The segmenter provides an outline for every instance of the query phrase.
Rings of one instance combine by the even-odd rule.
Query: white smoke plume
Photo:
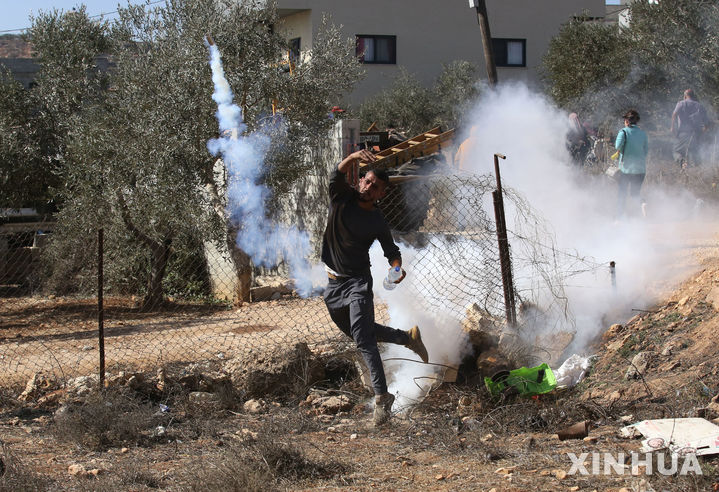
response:
[[[506,214],[514,256],[515,280],[518,290],[541,308],[551,303],[554,295],[538,277],[537,265],[533,261],[549,258],[557,265],[556,280],[562,281],[569,316],[557,316],[557,311],[538,320],[548,326],[530,326],[525,340],[531,344],[537,335],[550,335],[560,331],[575,332],[574,341],[565,355],[575,352],[585,354],[589,343],[613,322],[623,322],[655,301],[660,291],[683,277],[687,271],[674,267],[677,251],[681,246],[684,232],[694,233],[702,227],[702,218],[694,213],[695,198],[686,189],[668,193],[646,184],[647,218],[636,209],[633,217],[617,217],[617,185],[603,175],[589,179],[584,171],[574,167],[565,145],[565,136],[569,128],[568,114],[555,107],[547,98],[532,91],[522,84],[507,84],[487,93],[477,102],[472,119],[473,143],[468,171],[483,174],[494,173],[493,158],[494,153],[506,154],[507,159],[500,162],[503,185],[512,188],[525,197],[532,209],[547,220],[552,237],[538,238],[523,233],[521,221],[515,222],[514,217],[526,217],[513,208],[513,202],[505,200]],[[419,325],[432,362],[457,366],[470,349],[455,312],[442,312],[423,303],[410,288],[412,281],[442,298],[448,290],[441,290],[443,276],[441,253],[436,254],[438,269],[419,276],[413,265],[419,256],[412,248],[402,247],[403,263],[409,277],[393,291],[383,290],[381,280],[387,273],[387,264],[376,244],[371,251],[375,295],[387,303],[391,326],[406,330],[415,324]],[[442,372],[442,366],[422,365],[417,356],[403,347],[388,344],[383,353],[390,391],[398,396],[399,409],[420,400]],[[612,286],[609,261],[616,261],[616,289]],[[546,254],[546,258],[533,258],[531,254]],[[525,246],[521,241],[541,241]],[[433,251],[423,251],[422,255],[433,255]],[[463,265],[445,265],[450,268]]]
[[[271,191],[260,182],[262,175],[262,166],[269,143],[269,138],[261,132],[255,132],[245,135],[247,127],[243,120],[241,108],[233,103],[233,93],[224,74],[220,53],[216,45],[208,44],[214,89],[212,97],[218,106],[216,113],[221,137],[209,140],[207,147],[213,156],[220,155],[227,169],[228,211],[231,219],[240,226],[237,238],[237,246],[250,256],[254,264],[269,267],[277,266],[281,260],[286,261],[298,293],[305,297],[311,294],[312,288],[311,269],[307,259],[311,251],[309,235],[293,226],[274,224],[267,216],[265,203]]]
[[[429,356],[429,364],[423,364],[418,356],[405,347],[397,345],[387,344],[382,354],[388,382],[388,390],[397,397],[396,409],[407,408],[422,400],[435,383],[440,382],[448,366],[457,367],[463,359],[471,350],[466,333],[462,329],[456,315],[423,302],[421,296],[417,297],[417,291],[431,284],[435,290],[429,289],[433,292],[441,291],[442,263],[437,261],[424,261],[425,264],[436,265],[434,269],[414,269],[418,259],[418,251],[405,245],[401,247],[404,267],[408,277],[393,290],[389,291],[382,288],[382,279],[387,276],[389,267],[380,247],[376,242],[370,251],[375,295],[387,304],[391,327],[408,331],[413,325],[418,325]],[[434,252],[430,249],[422,251],[422,255],[425,260]]]
[[[678,270],[668,268],[682,241],[682,232],[700,224],[691,213],[695,199],[685,190],[668,193],[656,190],[648,192],[652,185],[644,184],[647,216],[643,217],[637,204],[631,216],[617,216],[617,186],[604,175],[591,178],[584,171],[573,166],[565,144],[565,136],[569,128],[567,114],[557,108],[545,97],[533,92],[522,84],[505,84],[484,95],[477,104],[472,117],[473,139],[469,171],[480,173],[493,173],[493,153],[503,153],[508,158],[500,163],[503,185],[513,188],[526,197],[528,201],[553,227],[559,250],[571,251],[597,265],[592,271],[574,275],[567,256],[566,264],[558,266],[569,279],[564,287],[576,332],[573,348],[580,351],[611,322],[622,322],[655,300],[658,291],[677,279]],[[616,290],[611,287],[609,261],[616,261]],[[510,207],[506,214],[510,232],[516,232],[515,224],[510,222],[515,213]],[[531,281],[532,272],[515,271],[515,278]],[[616,131],[624,125],[618,118]],[[650,159],[647,164],[650,174],[652,163]],[[564,330],[573,331],[565,322]]]

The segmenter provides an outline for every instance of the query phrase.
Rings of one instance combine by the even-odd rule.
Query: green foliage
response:
[[[77,118],[86,107],[102,97],[107,84],[107,75],[99,69],[100,56],[107,48],[105,25],[90,20],[83,6],[76,11],[64,14],[59,11],[44,12],[35,17],[28,36],[32,41],[34,56],[41,66],[34,89],[26,91],[6,73],[0,76],[0,183],[0,206],[12,207],[31,206],[47,211],[54,210],[53,201],[58,199],[52,188],[62,188],[63,183],[59,176],[63,171],[70,131],[75,127]]]
[[[624,40],[618,26],[588,22],[582,18],[577,18],[564,25],[557,36],[550,41],[549,47],[543,61],[543,71],[545,79],[549,85],[549,93],[561,107],[570,107],[581,99],[584,94],[594,91],[599,91],[605,87],[610,87],[622,81],[628,71],[631,62],[628,45]],[[580,111],[587,108],[576,108]]]
[[[44,69],[37,88],[42,127],[53,163],[54,196],[61,205],[52,251],[51,286],[60,287],[62,279],[70,279],[68,290],[88,288],[95,263],[92,246],[98,227],[105,229],[107,262],[106,279],[112,289],[145,293],[145,309],[162,302],[163,287],[192,296],[206,295],[206,271],[202,266],[182,284],[188,262],[179,259],[194,257],[199,266],[204,260],[199,244],[204,240],[227,242],[225,203],[215,158],[208,153],[206,141],[217,136],[216,105],[211,98],[213,90],[205,37],[210,32],[222,53],[225,72],[243,114],[247,132],[260,131],[272,137],[263,180],[280,192],[308,170],[301,155],[328,130],[327,108],[358,79],[361,69],[351,45],[327,19],[314,36],[313,52],[289,74],[281,62],[288,49],[287,41],[271,27],[279,20],[274,3],[203,0],[171,0],[162,6],[134,5],[119,8],[117,21],[110,25],[90,22],[83,8],[66,15],[56,11],[36,18],[31,32]],[[97,54],[108,50],[113,64],[109,71],[97,70]],[[272,116],[271,101],[277,100],[283,111]]]
[[[47,201],[47,189],[52,176],[45,172],[43,159],[40,154],[38,135],[33,124],[32,102],[29,94],[12,76],[8,71],[4,70],[0,72],[0,208],[10,208],[42,204]]]
[[[577,19],[565,25],[551,42],[542,67],[549,93],[560,106],[592,117],[598,123],[611,120],[612,127],[619,125],[618,116],[632,106],[640,111],[645,129],[668,125],[673,107],[682,96],[683,90],[690,87],[713,106],[719,103],[719,73],[716,69],[719,59],[719,37],[715,28],[719,23],[719,0],[675,0],[657,2],[635,1],[629,5],[630,25],[622,28]]]
[[[648,100],[652,94],[656,100],[663,95],[673,104],[681,98],[683,89],[691,87],[705,100],[715,106],[719,103],[719,74],[716,68],[719,64],[719,35],[716,30],[719,23],[719,0],[674,0],[667,2],[663,1],[653,4],[646,2],[633,2],[630,7],[631,27],[628,32],[635,52],[637,65],[642,68],[642,76],[638,78],[638,84]]]
[[[456,61],[444,66],[443,70],[431,88],[426,88],[419,83],[413,75],[402,68],[391,87],[370,99],[360,106],[358,113],[363,128],[368,127],[373,121],[381,128],[392,127],[400,129],[410,136],[418,134],[439,125],[446,129],[453,128],[461,124],[461,119],[470,102],[478,95],[476,74],[477,68],[467,61]]]

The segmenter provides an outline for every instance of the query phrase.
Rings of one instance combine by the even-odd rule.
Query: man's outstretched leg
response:
[[[417,325],[407,331],[398,330],[387,326],[375,323],[375,339],[380,342],[391,343],[405,346],[419,356],[424,363],[428,363],[428,353],[422,339],[420,331]]]

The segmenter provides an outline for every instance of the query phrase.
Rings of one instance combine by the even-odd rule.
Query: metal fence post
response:
[[[105,372],[105,358],[104,335],[104,317],[103,294],[103,286],[104,282],[103,275],[103,258],[104,236],[104,229],[99,227],[98,232],[98,289],[97,293],[98,313],[99,363],[99,383],[101,390],[104,386]]]
[[[505,216],[503,202],[503,198],[499,165],[499,158],[506,159],[506,156],[499,154],[494,154],[494,161],[497,189],[492,192],[494,205],[499,253],[505,304],[505,312],[508,325],[512,326],[516,326],[516,312],[511,260],[507,235]]]

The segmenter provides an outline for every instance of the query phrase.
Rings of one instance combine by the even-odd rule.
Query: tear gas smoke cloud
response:
[[[483,96],[477,104],[472,117],[472,144],[469,170],[478,173],[493,173],[493,153],[503,153],[508,158],[500,163],[503,185],[517,189],[552,225],[559,249],[573,250],[601,265],[598,269],[569,278],[565,290],[576,324],[575,350],[582,350],[591,339],[607,326],[607,314],[615,316],[610,322],[622,322],[632,315],[631,308],[644,308],[653,299],[653,287],[666,283],[676,271],[665,268],[671,261],[666,254],[679,246],[681,239],[678,229],[691,226],[692,217],[687,212],[694,200],[687,191],[669,194],[657,191],[647,195],[648,218],[644,219],[638,214],[633,218],[616,218],[616,185],[605,178],[588,180],[587,175],[573,166],[565,145],[565,136],[569,128],[567,114],[553,106],[549,100],[520,84],[506,84]],[[608,266],[610,260],[616,261],[618,289],[614,291],[610,285]],[[511,221],[517,211],[508,203],[507,218],[509,231],[517,233],[517,225]],[[532,271],[516,271],[517,282],[531,281]],[[565,275],[571,275],[573,266],[560,258],[560,267]],[[573,331],[567,320],[552,320],[565,331]],[[535,330],[541,331],[545,327],[537,326]],[[617,131],[622,126],[618,120]]]
[[[397,396],[396,409],[401,409],[421,401],[434,382],[440,379],[446,368],[445,365],[456,366],[471,350],[466,333],[462,330],[456,314],[449,311],[452,306],[448,304],[445,310],[425,302],[416,292],[425,290],[417,287],[433,284],[436,289],[440,287],[435,283],[442,280],[443,262],[427,260],[433,251],[422,251],[423,264],[433,265],[434,269],[413,269],[418,260],[418,251],[405,245],[402,246],[403,265],[408,275],[393,291],[383,289],[381,279],[387,276],[388,265],[380,247],[376,242],[370,250],[375,295],[387,303],[391,326],[398,329],[407,330],[417,324],[420,328],[423,341],[428,351],[430,364],[423,364],[418,356],[403,346],[387,344],[383,353],[389,391]],[[391,359],[411,359],[411,361]]]
[[[262,166],[270,139],[260,131],[244,135],[247,128],[242,118],[242,111],[233,101],[233,94],[225,77],[219,51],[216,45],[208,45],[214,87],[213,100],[219,105],[216,113],[221,137],[208,141],[208,149],[213,156],[221,155],[228,172],[227,194],[229,217],[241,227],[237,237],[237,245],[250,256],[254,264],[268,267],[275,266],[283,259],[287,262],[291,275],[295,280],[295,286],[299,294],[307,297],[312,291],[312,277],[311,268],[306,259],[311,251],[309,237],[305,231],[272,223],[267,217],[265,204],[270,192],[265,186],[259,183],[262,176]]]

